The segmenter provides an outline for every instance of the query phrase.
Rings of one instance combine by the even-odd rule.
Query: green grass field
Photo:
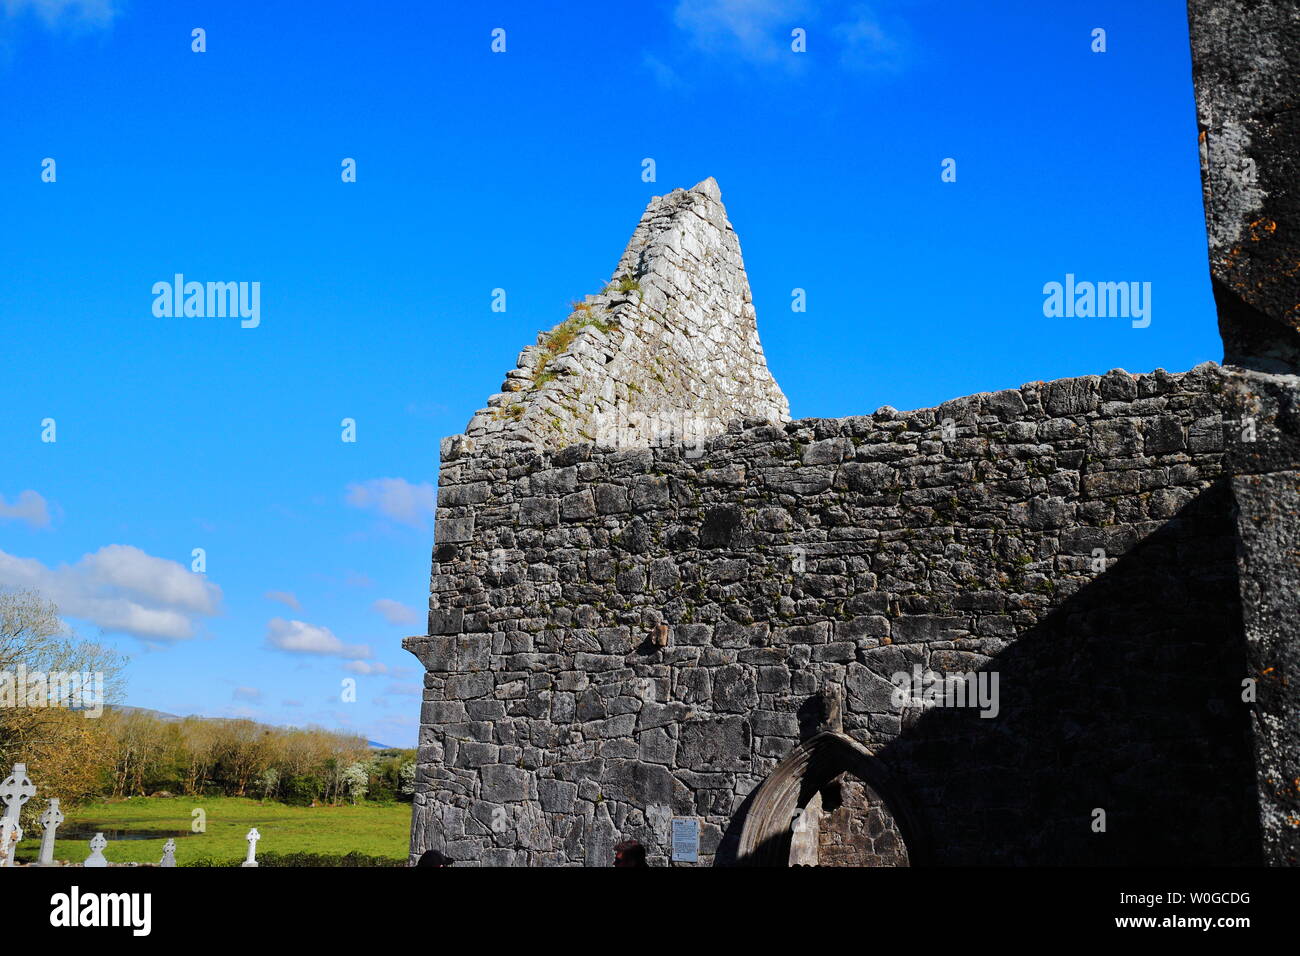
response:
[[[187,798],[135,797],[122,800],[89,804],[67,811],[58,833],[74,828],[135,832],[156,830],[185,831],[176,840],[177,865],[207,858],[218,862],[244,858],[247,850],[246,833],[255,826],[261,835],[257,853],[306,853],[341,855],[353,851],[368,855],[403,859],[407,858],[411,813],[410,803],[302,807],[242,798]],[[113,840],[110,835],[105,855],[109,862],[159,862],[166,836],[139,840]],[[87,839],[56,840],[54,859],[81,863],[90,852]],[[34,826],[19,846],[18,860],[35,861],[39,849],[40,829]],[[192,811],[197,808],[206,813],[206,833],[191,833]]]

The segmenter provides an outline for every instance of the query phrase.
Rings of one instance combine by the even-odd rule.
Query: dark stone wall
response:
[[[1300,865],[1300,693],[1300,541],[1300,377],[1247,372],[1232,375],[1226,394],[1238,431],[1253,440],[1233,442],[1228,455],[1237,518],[1239,578],[1247,653],[1247,673],[1257,697],[1250,710],[1263,854],[1270,865]]]
[[[1227,363],[1274,372],[1300,370],[1300,5],[1294,0],[1189,0],[1188,5],[1212,280]]]
[[[1189,0],[1188,6],[1211,273],[1226,362],[1253,370],[1234,376],[1233,400],[1243,436],[1230,457],[1239,541],[1239,566],[1250,679],[1258,696],[1250,711],[1264,858],[1272,865],[1295,865],[1300,862],[1300,712],[1295,691],[1300,681],[1300,603],[1300,493],[1296,490],[1300,468],[1300,382],[1292,373],[1300,368],[1300,4],[1295,0]]]
[[[928,834],[934,862],[951,864],[1242,863],[1261,859],[1248,707],[1240,697],[1247,670],[1228,450],[1240,437],[1240,397],[1229,374],[1210,364],[1182,374],[1114,372],[962,398],[933,409],[779,425],[737,422],[696,456],[682,446],[622,451],[579,445],[548,454],[523,446],[477,446],[460,435],[444,443],[428,633],[405,643],[427,668],[411,851],[437,848],[462,862],[609,865],[613,843],[631,837],[646,843],[652,865],[666,862],[671,817],[701,818],[703,863],[733,863],[749,794],[822,718],[817,692],[828,685],[842,697],[842,730],[885,761]],[[998,712],[898,703],[891,677],[916,665],[939,674],[985,672],[998,678]]]
[[[838,777],[814,799],[821,806],[816,826],[817,846],[816,866],[866,867],[905,866],[909,864],[904,837],[883,801],[871,788],[846,772]]]

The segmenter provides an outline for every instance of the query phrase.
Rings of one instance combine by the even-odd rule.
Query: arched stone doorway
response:
[[[842,733],[826,731],[797,746],[769,775],[755,793],[742,826],[738,856],[741,865],[893,866],[926,864],[929,851],[916,818],[884,764],[862,746]]]
[[[819,788],[801,809],[792,825],[789,866],[852,867],[910,866],[908,850],[900,828],[882,797],[847,770]]]

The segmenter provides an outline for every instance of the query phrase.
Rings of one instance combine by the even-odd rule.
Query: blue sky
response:
[[[0,586],[37,585],[59,599],[74,626],[130,655],[128,702],[142,707],[351,728],[390,744],[415,744],[421,672],[399,640],[424,629],[439,437],[460,432],[529,342],[608,278],[649,197],[715,175],[743,246],[767,359],[797,418],[930,406],[954,396],[1114,368],[1180,370],[1221,357],[1207,272],[1185,10],[1182,0],[983,3],[934,0],[833,4],[740,0],[673,3],[235,4],[98,0],[7,0],[0,8],[0,309],[5,324],[0,379]],[[1152,324],[1139,330],[1123,319],[1045,318],[1042,288],[1065,277],[1152,283]],[[191,280],[260,282],[260,325],[242,329],[237,318],[155,317],[151,287],[179,272]],[[806,289],[808,312],[791,312],[791,289]],[[508,290],[508,312],[490,311],[495,287]],[[790,51],[792,29],[807,31],[807,53]],[[340,441],[342,418],[357,421],[357,442]],[[357,680],[357,702],[341,702],[341,680]],[[492,29],[506,30],[506,53],[490,52]],[[957,160],[957,182],[941,182],[941,161]],[[206,574],[191,572],[192,549],[206,550]],[[341,182],[343,158],[356,159],[357,182]],[[206,53],[191,51],[193,28],[206,30]],[[1096,27],[1106,29],[1106,53],[1090,51]],[[40,441],[45,418],[55,419],[57,442]],[[641,181],[645,157],[655,159],[657,182]],[[56,182],[42,182],[43,159],[55,159]]]

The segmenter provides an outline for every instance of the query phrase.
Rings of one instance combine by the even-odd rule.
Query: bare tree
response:
[[[24,761],[43,790],[70,805],[99,791],[100,776],[109,768],[105,729],[101,719],[91,719],[96,711],[71,709],[68,704],[86,702],[69,700],[64,694],[70,677],[98,679],[104,705],[121,696],[120,672],[125,660],[110,649],[80,639],[61,621],[57,606],[34,591],[0,590],[0,767]],[[18,680],[24,672],[28,682]]]

